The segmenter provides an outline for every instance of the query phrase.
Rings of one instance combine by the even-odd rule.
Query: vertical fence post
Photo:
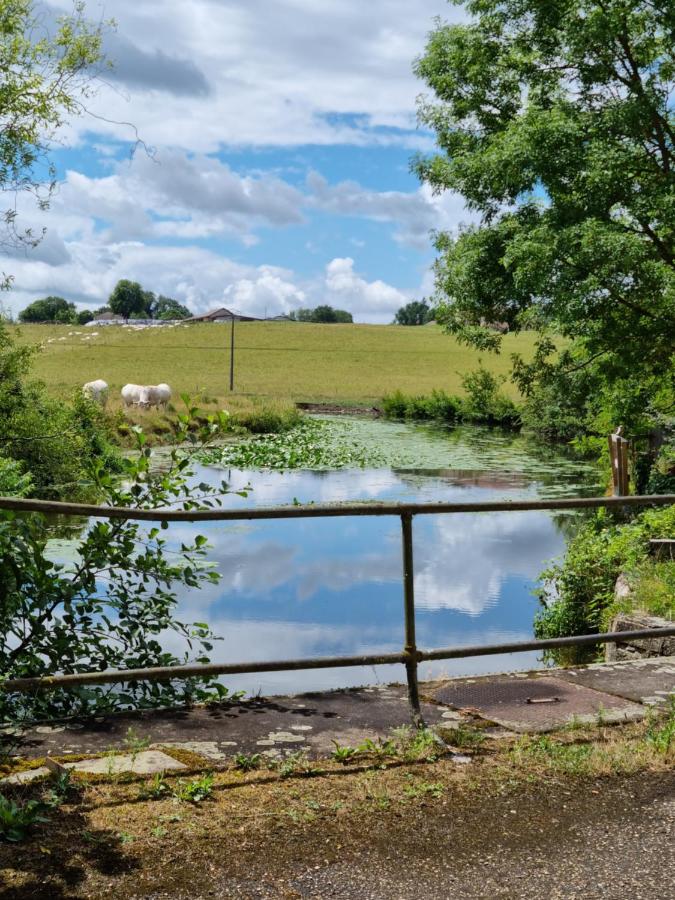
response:
[[[415,630],[414,573],[413,560],[412,513],[401,513],[404,598],[405,639],[404,653],[408,656],[405,663],[406,668],[409,703],[414,724],[418,728],[424,727],[424,722],[421,714],[417,673],[418,663]]]
[[[231,313],[231,322],[230,345],[230,366],[229,385],[230,391],[234,391],[234,364],[235,342],[235,318],[234,313]]]

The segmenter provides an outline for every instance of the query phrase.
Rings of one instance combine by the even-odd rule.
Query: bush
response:
[[[539,597],[543,607],[535,618],[534,631],[537,638],[551,638],[599,632],[606,625],[608,614],[614,600],[615,583],[620,573],[638,570],[647,558],[649,538],[673,534],[675,530],[675,507],[645,511],[629,523],[617,524],[606,511],[599,511],[593,519],[583,526],[570,543],[563,562],[548,569],[540,577],[543,584]]]
[[[30,477],[36,496],[53,499],[92,499],[96,493],[91,481],[91,470],[101,463],[113,470],[120,467],[119,457],[108,440],[108,426],[101,410],[78,393],[71,404],[49,397],[43,384],[28,379],[33,349],[16,346],[6,325],[0,322],[0,440],[5,456],[18,463],[22,474]]]
[[[512,428],[518,428],[520,424],[520,411],[516,404],[501,393],[499,389],[501,382],[485,369],[481,368],[463,377],[463,383],[468,395],[466,399],[447,394],[440,390],[435,390],[429,395],[410,396],[397,391],[382,398],[385,417],[393,419],[427,420],[453,424],[460,422],[470,422],[478,424],[497,425]]]
[[[217,582],[220,577],[208,561],[206,537],[198,535],[170,548],[160,527],[122,519],[92,521],[85,527],[72,562],[57,564],[50,557],[47,544],[52,534],[49,521],[42,515],[17,515],[5,510],[0,515],[0,680],[105,670],[172,665],[191,661],[206,662],[214,637],[205,623],[186,624],[175,619],[176,584],[194,588]],[[227,695],[227,690],[207,679],[194,678],[173,683],[133,682],[112,689],[108,686],[38,692],[34,694],[12,693],[6,684],[0,694],[0,720],[9,722],[122,709],[163,706]],[[190,460],[185,451],[174,448],[160,471],[153,475],[143,433],[138,432],[137,457],[124,459],[124,481],[99,469],[95,474],[103,502],[111,506],[154,508],[173,505],[186,509],[213,507],[228,490],[224,482],[212,488],[202,484],[189,487]],[[184,430],[178,436],[181,444],[189,440],[198,449],[220,432],[221,420],[215,419],[196,436],[187,417],[179,417]],[[173,633],[186,648],[181,656],[167,651],[161,642]]]
[[[0,496],[15,496],[26,497],[31,491],[33,486],[31,476],[23,473],[21,464],[0,454]]]
[[[498,378],[485,368],[481,366],[476,370],[463,376],[462,383],[467,394],[463,414],[464,419],[471,422],[510,427],[519,427],[521,423],[521,416],[520,411],[516,404],[501,392],[500,387],[504,382],[505,378]]]

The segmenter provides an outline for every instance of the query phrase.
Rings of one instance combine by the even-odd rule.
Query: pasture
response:
[[[125,383],[153,384],[164,381],[170,384],[176,398],[181,392],[200,397],[208,404],[241,406],[247,396],[278,402],[333,402],[347,405],[374,404],[394,390],[422,394],[438,389],[462,394],[461,376],[482,362],[497,374],[508,374],[512,351],[532,355],[534,335],[506,336],[503,353],[497,356],[465,348],[435,325],[418,327],[261,322],[242,322],[235,325],[235,396],[229,393],[230,325],[207,324],[134,330],[120,326],[97,327],[33,325],[18,326],[19,341],[41,346],[33,370],[54,395],[65,397],[86,382],[102,377],[110,386],[113,406],[119,405],[119,391]],[[515,389],[507,383],[503,389],[515,398]]]

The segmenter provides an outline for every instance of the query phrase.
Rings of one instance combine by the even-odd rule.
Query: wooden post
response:
[[[609,449],[612,474],[613,492],[613,496],[627,496],[629,492],[628,447],[628,440],[621,436],[621,427],[619,427],[616,432],[608,436],[608,445]]]

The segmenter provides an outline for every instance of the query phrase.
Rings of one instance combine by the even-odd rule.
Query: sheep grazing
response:
[[[98,379],[84,384],[82,389],[84,396],[103,407],[105,407],[107,403],[109,386],[103,379]]]
[[[128,384],[123,387],[121,393],[123,402],[126,407],[133,406],[145,408],[156,407],[156,408],[163,407],[165,410],[172,395],[171,389],[168,384],[162,383],[158,385],[144,385]]]

